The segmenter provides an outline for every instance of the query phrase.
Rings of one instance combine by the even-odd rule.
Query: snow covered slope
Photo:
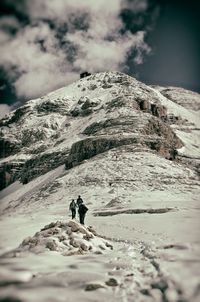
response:
[[[191,91],[178,87],[164,87],[153,85],[151,86],[163,94],[166,98],[167,98],[191,111],[191,110],[195,111],[199,111],[200,109],[200,103],[199,94],[195,92]]]

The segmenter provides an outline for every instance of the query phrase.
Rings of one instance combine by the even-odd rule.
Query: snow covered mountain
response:
[[[10,275],[17,282],[28,282],[29,290],[24,291],[16,286],[13,290],[13,296],[26,301],[34,301],[35,297],[33,291],[41,280],[41,294],[47,284],[52,290],[53,301],[62,301],[57,294],[52,279],[45,274],[54,272],[54,278],[63,278],[59,274],[63,273],[68,283],[67,298],[85,301],[134,301],[167,301],[197,301],[199,297],[198,269],[195,261],[199,261],[200,242],[198,238],[199,216],[199,163],[200,95],[180,88],[152,86],[148,86],[127,75],[117,72],[105,72],[89,76],[38,99],[30,101],[0,120],[0,174],[1,180],[0,205],[1,215],[0,226],[3,231],[1,249],[2,253],[14,249],[8,257],[16,256],[15,265],[3,257],[9,263],[1,280],[12,282]],[[48,269],[43,267],[44,256],[24,256],[25,265],[24,269],[31,272],[24,281],[15,272],[15,268],[21,265],[17,255],[25,251],[48,250],[48,246],[52,246],[57,254],[66,247],[70,249],[71,238],[76,241],[82,235],[73,234],[74,238],[64,236],[69,224],[58,222],[44,228],[44,224],[61,219],[65,220],[70,200],[76,198],[80,193],[90,209],[87,215],[87,224],[93,225],[104,238],[112,241],[113,251],[99,258],[95,254],[82,256],[91,269],[90,274],[81,260],[78,242],[72,247],[79,250],[67,262],[67,273],[60,270],[66,260],[58,260],[56,254],[48,254]],[[97,252],[104,251],[99,245],[101,241],[95,237],[93,245]],[[43,293],[38,301],[49,301],[49,295]],[[83,279],[88,281],[83,296]],[[115,281],[104,279],[107,275],[112,276]],[[51,236],[51,245],[45,240],[47,236]],[[4,292],[5,297],[10,290],[9,285]],[[78,282],[75,287],[69,276]],[[37,269],[34,268],[34,261],[38,262]],[[40,276],[33,281],[33,274]],[[51,260],[56,262],[57,266],[52,266]],[[25,236],[34,236],[24,241]],[[73,269],[77,265],[79,273]],[[62,297],[67,297],[64,291]],[[95,268],[99,274],[94,273]],[[43,228],[38,234],[39,228]],[[90,243],[81,242],[86,245]]]
[[[19,108],[0,121],[1,131],[0,147],[1,152],[0,171],[2,180],[1,189],[18,179],[24,183],[57,167],[66,162],[66,166],[70,168],[86,159],[115,147],[126,145],[136,148],[152,150],[167,158],[173,158],[176,150],[184,145],[184,139],[188,139],[188,133],[194,131],[198,136],[198,115],[192,110],[186,109],[171,97],[172,101],[166,98],[156,90],[143,84],[128,76],[117,72],[106,72],[87,77],[67,87],[62,88],[41,98],[27,102],[24,106]],[[191,157],[198,154],[197,147],[193,141],[190,146],[193,150],[192,154],[185,150],[180,153]],[[195,94],[195,107],[199,100]]]

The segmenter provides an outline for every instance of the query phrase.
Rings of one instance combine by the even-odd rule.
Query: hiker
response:
[[[79,195],[77,199],[77,206],[78,206],[83,203],[83,200],[80,195]]]
[[[72,215],[72,219],[74,219],[76,216],[76,208],[77,206],[74,200],[73,198],[70,204],[69,208],[71,211]]]
[[[78,208],[79,215],[80,223],[84,225],[84,221],[86,213],[88,210],[88,208],[84,205],[83,201],[79,206],[79,210]]]

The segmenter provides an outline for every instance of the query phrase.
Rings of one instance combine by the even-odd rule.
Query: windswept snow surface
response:
[[[1,288],[0,299],[15,298],[19,301],[36,302],[86,301],[151,302],[176,302],[185,301],[197,302],[200,298],[200,248],[199,229],[200,225],[199,182],[198,176],[191,166],[182,162],[180,158],[176,161],[170,161],[160,156],[154,151],[136,146],[122,146],[95,156],[68,170],[62,165],[24,185],[17,182],[2,191],[0,224],[1,232],[1,265],[0,282]],[[135,116],[140,114],[127,107],[119,107],[105,113],[104,106],[112,99],[121,95],[127,98],[148,96],[151,102],[160,103],[166,106],[172,115],[181,117],[183,123],[170,125],[185,144],[179,151],[180,154],[192,158],[199,158],[199,122],[197,112],[191,111],[160,94],[159,89],[149,87],[127,76],[112,72],[94,75],[51,93],[39,100],[32,100],[28,104],[32,109],[29,119],[24,120],[23,129],[37,129],[37,124],[45,128],[45,139],[39,143],[47,145],[46,153],[68,150],[73,143],[85,137],[82,133],[85,128],[93,122],[99,122],[109,118],[126,117],[128,113]],[[80,194],[89,209],[86,216],[86,227],[92,226],[103,240],[111,242],[113,250],[102,249],[102,253],[86,253],[82,255],[63,256],[61,251],[44,250],[38,241],[39,255],[30,247],[23,256],[16,252],[14,257],[8,256],[8,252],[18,247],[26,237],[32,236],[46,225],[58,221],[68,223],[70,219],[69,204],[72,198],[76,199]],[[92,115],[70,118],[68,112],[80,106],[85,96],[94,102],[96,107]],[[50,100],[52,109],[54,105],[66,110],[61,119],[55,112],[45,115],[36,113],[35,107]],[[21,149],[17,156],[29,155],[34,145],[37,150],[39,142]],[[14,139],[17,134],[15,128],[3,130]],[[50,136],[60,128],[60,137],[54,140]],[[124,84],[117,82],[119,76],[123,78]],[[141,123],[146,123],[146,114]]]

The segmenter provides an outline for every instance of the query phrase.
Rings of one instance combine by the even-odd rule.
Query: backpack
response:
[[[88,208],[83,204],[82,203],[79,207],[79,212],[85,214],[88,210]]]

